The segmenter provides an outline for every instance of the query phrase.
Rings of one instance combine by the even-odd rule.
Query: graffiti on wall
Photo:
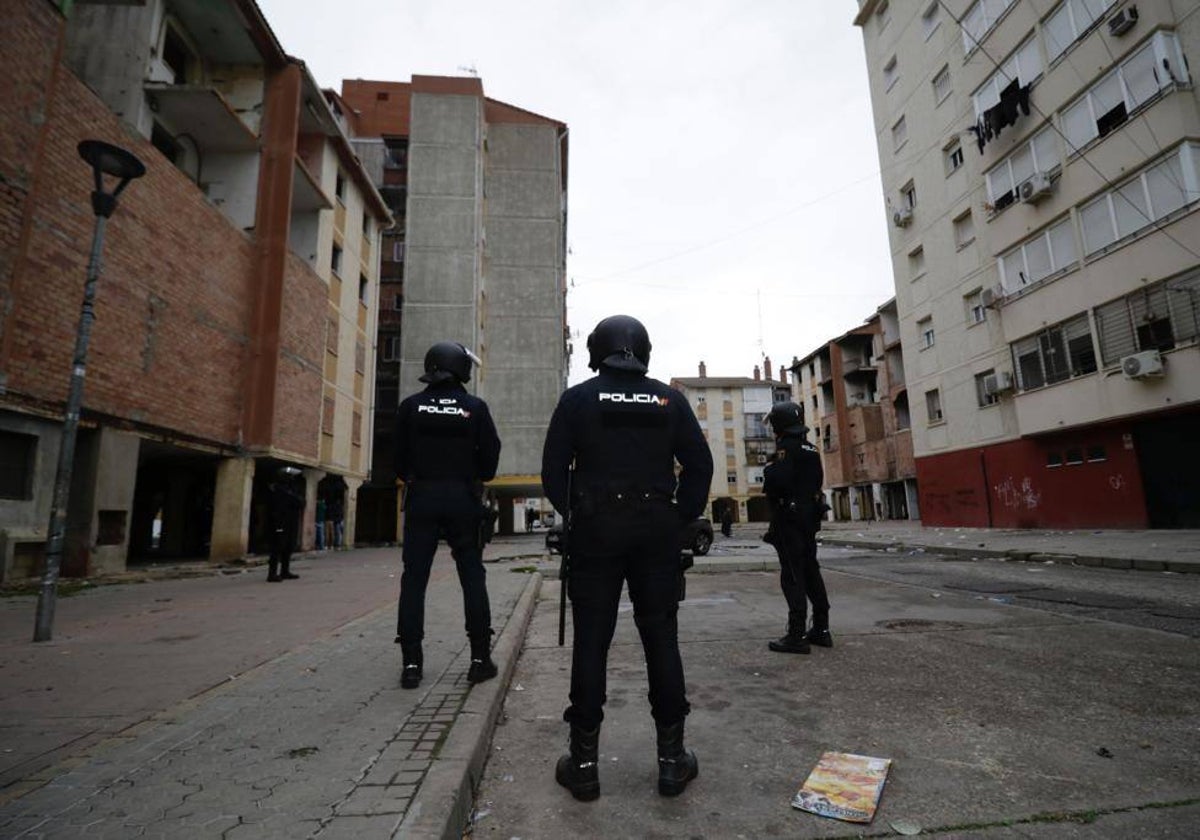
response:
[[[1035,490],[1031,479],[1027,476],[1022,478],[1019,486],[1011,475],[993,487],[996,496],[1000,503],[1015,510],[1034,510],[1038,508],[1041,498],[1041,494]]]

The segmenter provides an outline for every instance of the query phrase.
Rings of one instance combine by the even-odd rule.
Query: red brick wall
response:
[[[76,144],[83,138],[102,139],[128,148],[146,163],[147,175],[129,186],[108,226],[84,395],[85,412],[93,411],[233,447],[242,441],[244,387],[252,297],[257,284],[254,242],[207,202],[198,187],[116,117],[64,66],[58,64],[58,80],[51,101],[40,105],[37,92],[46,90],[55,65],[47,60],[63,21],[45,0],[6,2],[5,25],[0,31],[0,67],[8,89],[0,102],[0,325],[5,338],[0,370],[7,374],[10,400],[54,405],[65,400],[93,225],[90,169],[77,155]],[[271,444],[315,459],[317,450],[326,291],[311,269],[289,254],[278,392],[280,408]],[[13,239],[14,222],[24,206],[28,214],[28,239],[23,248]],[[31,172],[40,129],[44,135],[44,151],[35,175]],[[21,204],[29,183],[37,183],[33,200]],[[11,294],[11,310],[5,315],[5,293]]]

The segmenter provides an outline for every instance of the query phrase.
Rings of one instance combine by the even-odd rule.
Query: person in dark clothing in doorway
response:
[[[688,402],[677,390],[646,376],[651,346],[645,326],[632,317],[620,315],[602,319],[588,339],[589,365],[598,375],[565,391],[554,411],[544,444],[542,474],[544,491],[568,526],[569,593],[574,629],[569,705],[563,716],[570,725],[570,750],[556,765],[556,780],[581,801],[599,797],[598,740],[606,694],[606,660],[616,624],[621,590],[626,581],[647,664],[650,706],[657,730],[658,792],[665,796],[677,796],[698,773],[696,754],[684,748],[684,721],[690,709],[686,696],[677,625],[680,563],[679,536],[681,528],[704,511],[713,468],[710,450]],[[676,477],[675,461],[683,468]]]
[[[781,638],[768,644],[771,651],[807,655],[812,644],[831,648],[832,639],[829,629],[829,603],[816,556],[816,535],[823,511],[822,496],[823,473],[819,453],[805,438],[808,430],[802,420],[802,410],[794,401],[775,404],[767,418],[777,439],[776,459],[764,469],[764,489],[771,506],[770,540],[776,549],[781,567],[781,585],[788,607],[787,633]],[[813,626],[807,629],[807,606],[810,599],[813,607]]]
[[[732,512],[728,504],[722,507],[722,512],[720,517],[721,531],[722,535],[727,538],[731,537],[733,520]]]
[[[495,677],[498,671],[490,655],[491,617],[482,556],[482,483],[494,478],[502,446],[487,404],[464,389],[477,358],[460,343],[440,342],[432,346],[424,359],[423,391],[407,397],[398,407],[395,463],[397,475],[404,483],[403,571],[400,588],[397,642],[401,644],[403,657],[402,688],[416,688],[423,677],[424,596],[439,538],[444,537],[455,561],[462,590],[471,657],[467,678],[473,684]]]
[[[271,552],[269,557],[268,582],[276,582],[300,577],[290,571],[291,555],[296,547],[299,530],[299,518],[304,508],[304,497],[294,485],[295,479],[302,473],[297,467],[280,467],[268,488],[268,522]]]

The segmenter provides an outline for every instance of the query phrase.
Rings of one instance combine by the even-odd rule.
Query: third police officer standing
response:
[[[804,439],[808,430],[802,421],[802,409],[793,401],[775,404],[767,418],[776,438],[777,448],[774,460],[764,469],[764,491],[770,502],[771,517],[770,532],[781,565],[781,585],[788,607],[787,633],[781,638],[768,644],[771,651],[800,654],[810,653],[810,644],[832,647],[828,621],[829,603],[816,556],[816,535],[821,517],[823,473],[819,453]],[[811,600],[813,607],[813,624],[811,630],[806,628],[807,602]]]
[[[565,391],[553,415],[544,445],[542,477],[545,492],[559,513],[569,518],[569,591],[574,631],[569,705],[563,716],[570,725],[570,752],[559,760],[555,778],[578,799],[589,800],[599,796],[598,741],[606,694],[606,662],[617,619],[621,590],[626,581],[647,664],[651,712],[657,727],[658,793],[668,796],[680,794],[699,771],[695,755],[684,747],[684,720],[689,711],[677,631],[680,561],[680,528],[704,511],[713,468],[710,450],[688,402],[677,390],[646,376],[651,346],[645,327],[633,317],[620,315],[602,319],[588,339],[589,365],[598,375]]]
[[[398,638],[403,654],[402,688],[417,688],[423,675],[423,636],[425,591],[440,535],[445,537],[455,561],[462,590],[471,655],[467,681],[475,683],[495,677],[497,670],[490,656],[491,620],[480,534],[482,483],[495,477],[501,444],[486,402],[465,391],[475,357],[461,343],[440,341],[427,351],[421,381],[428,384],[424,391],[408,396],[398,408],[395,463],[398,477],[405,483],[403,567],[399,604]]]

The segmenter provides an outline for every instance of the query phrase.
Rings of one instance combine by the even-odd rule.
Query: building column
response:
[[[915,479],[906,479],[904,482],[904,488],[907,498],[908,516],[910,520],[920,520],[919,497],[917,483]]]
[[[512,535],[514,532],[514,497],[510,496],[502,496],[498,498],[499,504],[498,533],[501,535]],[[524,527],[523,521],[521,525],[522,531]]]
[[[222,561],[242,558],[247,554],[249,534],[249,522],[255,466],[254,458],[228,458],[222,460],[217,467],[213,506],[213,517],[210,554],[210,561]]]
[[[300,550],[306,551],[315,550],[315,539],[316,523],[315,518],[318,483],[327,475],[325,471],[306,467],[303,471],[305,482],[305,505],[303,513],[300,540]]]
[[[343,476],[346,486],[344,504],[344,524],[342,548],[354,547],[356,539],[357,499],[358,490],[363,483],[363,479]]]

